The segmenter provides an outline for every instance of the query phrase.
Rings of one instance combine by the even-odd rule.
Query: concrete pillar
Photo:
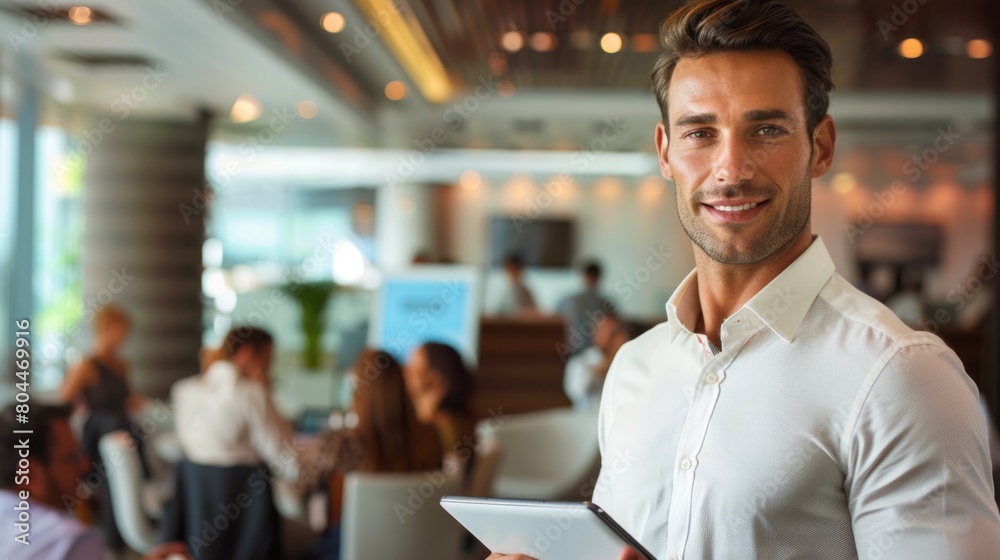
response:
[[[110,302],[130,312],[134,329],[123,354],[131,366],[131,383],[137,392],[153,397],[166,397],[173,381],[198,372],[202,332],[201,278],[202,246],[204,239],[206,122],[170,122],[114,121],[103,119],[108,131],[86,159],[84,203],[85,227],[82,256],[83,267],[84,320],[90,310]]]

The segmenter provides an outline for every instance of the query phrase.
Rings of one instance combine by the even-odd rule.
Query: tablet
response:
[[[446,496],[441,499],[441,506],[493,552],[509,554],[523,554],[538,560],[578,560],[582,558],[601,560],[617,560],[625,547],[630,546],[647,560],[656,559],[597,505],[587,502],[559,502]]]

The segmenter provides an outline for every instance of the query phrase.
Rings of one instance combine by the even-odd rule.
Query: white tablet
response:
[[[486,498],[473,498],[446,496],[441,499],[441,506],[493,552],[509,554],[523,554],[538,560],[577,560],[584,558],[599,560],[617,560],[625,547],[630,546],[648,560],[656,559],[598,506],[588,502],[556,502]]]

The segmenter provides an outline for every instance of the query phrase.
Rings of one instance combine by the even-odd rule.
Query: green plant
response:
[[[292,281],[282,286],[282,291],[293,298],[300,306],[300,325],[304,339],[302,358],[304,367],[314,371],[320,367],[322,355],[321,350],[321,339],[325,325],[325,309],[336,288],[336,284],[332,282],[296,282]]]

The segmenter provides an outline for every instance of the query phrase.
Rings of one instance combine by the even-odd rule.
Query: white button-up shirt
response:
[[[668,320],[623,347],[615,358],[604,389],[599,422],[602,468],[593,499],[658,558],[697,559],[993,559],[1000,558],[1000,519],[994,499],[985,420],[978,403],[978,391],[955,354],[934,335],[909,329],[883,306],[854,288],[837,273],[822,240],[816,239],[801,256],[721,326],[722,350],[716,355],[706,337],[691,332],[700,314],[696,273],[691,272],[667,303]]]

